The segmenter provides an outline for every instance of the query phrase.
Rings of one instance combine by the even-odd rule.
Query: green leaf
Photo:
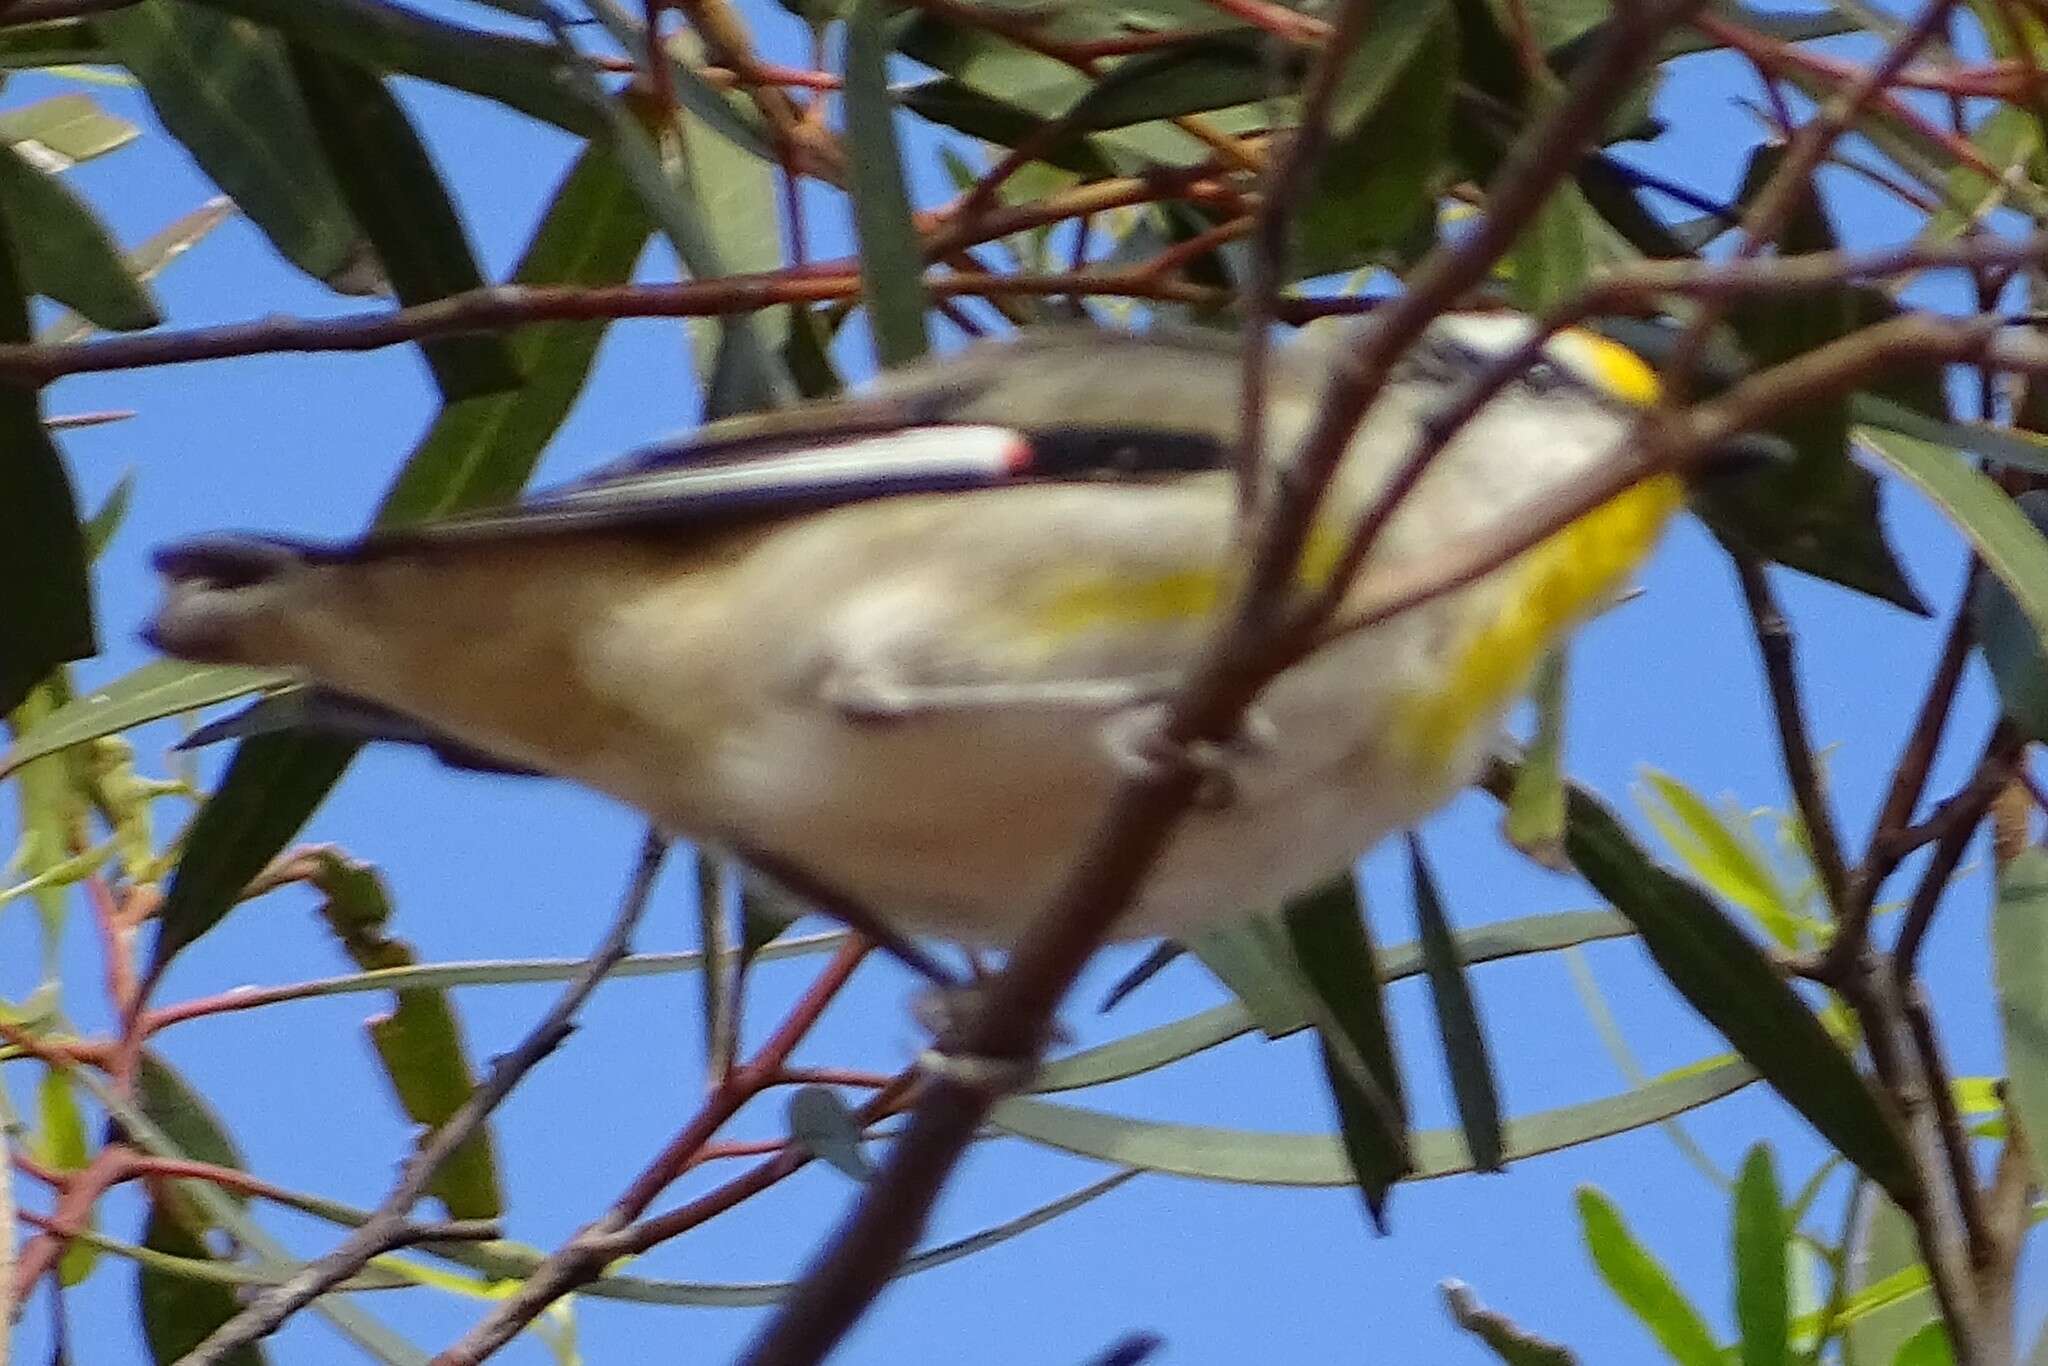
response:
[[[1575,866],[1599,893],[1632,921],[1665,977],[1828,1141],[1880,1185],[1910,1201],[1917,1188],[1895,1121],[1827,1030],[1763,953],[1703,891],[1653,862],[1636,846],[1612,811],[1576,787],[1568,795],[1567,853]],[[1497,795],[1511,786],[1511,774],[1496,772],[1487,782]]]
[[[75,495],[61,457],[42,422],[35,390],[0,384],[0,530],[0,638],[8,643],[0,653],[0,716],[13,711],[40,680],[63,661],[91,656],[96,651],[87,556]],[[27,225],[15,219],[11,206],[0,199],[0,342],[25,343],[31,340],[28,301],[16,244]]]
[[[81,525],[89,562],[96,562],[125,520],[132,501],[135,479],[132,469],[123,474],[101,504]]]
[[[1602,1280],[1638,1318],[1679,1366],[1724,1366],[1720,1353],[1704,1321],[1655,1257],[1632,1236],[1614,1205],[1597,1188],[1581,1186],[1577,1198],[1583,1237]]]
[[[1790,1233],[1768,1145],[1758,1142],[1747,1155],[1735,1188],[1732,1243],[1735,1266],[1735,1311],[1741,1342],[1741,1366],[1786,1366],[1789,1358],[1790,1315],[1787,1247]]]
[[[224,196],[216,196],[197,209],[178,218],[125,255],[124,266],[130,277],[139,283],[150,282],[171,263],[235,213],[233,202]],[[38,338],[40,343],[57,344],[82,340],[93,333],[93,324],[75,314],[67,313],[51,323]]]
[[[552,44],[479,30],[379,0],[202,0],[208,7],[276,28],[290,38],[375,71],[406,74],[495,101],[586,139],[604,132],[604,119],[568,88],[562,55]]]
[[[401,305],[416,306],[482,288],[484,279],[457,211],[418,133],[383,81],[370,70],[307,45],[288,44],[288,59],[313,128],[350,212],[366,233]],[[515,389],[522,379],[506,339],[485,332],[421,342],[421,348],[445,402]]]
[[[1284,941],[1259,926],[1254,920],[1222,925],[1204,932],[1186,946],[1233,995],[1269,1038],[1303,1028],[1309,1020],[1309,1006],[1304,997],[1304,985]]]
[[[1420,839],[1411,831],[1407,838],[1412,891],[1420,943],[1432,995],[1440,1039],[1463,1131],[1477,1170],[1491,1172],[1503,1170],[1503,1144],[1499,1095],[1487,1042],[1462,962]]]
[[[1971,540],[1989,570],[2004,583],[2038,634],[2048,639],[2048,541],[1999,485],[1967,465],[1955,452],[1903,434],[1865,427],[1857,430],[1858,440],[1917,486]]]
[[[1975,585],[1970,603],[1975,639],[1989,669],[2006,716],[2034,740],[2048,736],[2048,653],[2044,653],[2042,634],[2030,622],[2009,587],[1993,576],[1982,576]],[[2048,493],[2034,489],[2017,496],[2015,504],[2041,532],[2048,535]]]
[[[1058,1149],[1123,1165],[1201,1179],[1264,1185],[1334,1187],[1356,1184],[1350,1157],[1338,1136],[1246,1130],[1138,1119],[1050,1101],[1014,1098],[997,1105],[990,1122],[999,1130]],[[1659,1122],[1725,1096],[1757,1079],[1754,1070],[1731,1058],[1707,1067],[1691,1067],[1620,1095],[1510,1119],[1505,1127],[1506,1153],[1510,1162],[1583,1144]],[[1460,1130],[1439,1128],[1410,1136],[1414,1168],[1404,1180],[1425,1180],[1474,1170]]]
[[[1982,422],[1965,422],[1936,418],[1900,402],[1875,394],[1863,393],[1852,396],[1851,415],[1861,426],[1852,434],[1868,445],[1867,429],[1874,428],[1903,434],[1933,445],[1971,452],[1992,462],[2048,475],[2048,438],[2021,428],[1995,426]]]
[[[1046,1063],[1034,1078],[1031,1091],[1044,1093],[1097,1085],[1154,1070],[1246,1033],[1255,1025],[1245,1006],[1234,1002]],[[1627,919],[1613,913],[1580,911],[1534,916],[1477,927],[1457,936],[1456,952],[1466,966],[1522,955],[1552,952],[1575,945],[1633,934]],[[1413,943],[1389,947],[1382,955],[1384,980],[1389,984],[1424,971],[1421,948]],[[1270,1033],[1276,1037],[1308,1027],[1308,1012],[1299,1003],[1292,1019],[1270,1019]]]
[[[1561,871],[1567,866],[1562,847],[1566,812],[1562,766],[1563,734],[1566,705],[1567,652],[1561,647],[1546,653],[1531,693],[1537,717],[1535,732],[1525,750],[1508,803],[1503,832],[1511,844],[1545,867]]]
[[[2006,1047],[2008,1104],[2025,1137],[2038,1184],[2048,1164],[2048,1112],[2048,852],[2028,848],[2002,870],[1992,921],[1991,942],[2000,1012]]]
[[[242,1306],[232,1285],[177,1276],[145,1262],[137,1267],[138,1314],[153,1363],[164,1366],[178,1361],[239,1312]],[[144,1247],[174,1256],[203,1261],[217,1261],[197,1233],[188,1228],[169,1205],[152,1200],[141,1240]],[[222,1366],[266,1366],[267,1358],[259,1346],[251,1343],[221,1358]]]
[[[1938,1307],[1921,1263],[1916,1232],[1910,1218],[1879,1192],[1866,1192],[1849,1242],[1846,1271],[1850,1299],[1843,1309],[1844,1360],[1856,1366],[1889,1366],[1905,1343],[1927,1323],[1939,1320]],[[1917,1287],[1880,1307],[1852,1313],[1859,1299],[1901,1272],[1918,1271]]]
[[[37,1124],[29,1144],[32,1154],[45,1165],[63,1173],[81,1170],[89,1163],[91,1155],[84,1119],[71,1076],[61,1068],[45,1067],[37,1092]],[[75,1239],[67,1246],[59,1264],[59,1280],[65,1286],[78,1285],[89,1275],[98,1258],[98,1250],[88,1241]]]
[[[1945,1324],[1937,1320],[1924,1325],[1902,1344],[1891,1366],[1953,1366],[1953,1356]],[[2038,1349],[2031,1360],[2039,1361]]]
[[[126,270],[118,248],[88,206],[53,176],[31,165],[14,146],[0,146],[0,206],[14,226],[24,280],[29,288],[67,306],[109,329],[134,330],[158,325],[163,318],[148,293]]]
[[[103,111],[88,93],[69,91],[0,114],[0,143],[10,144],[28,163],[45,172],[59,172],[117,149],[141,136],[137,125]]]
[[[1384,999],[1384,992],[1355,873],[1350,873],[1288,906],[1283,918],[1295,965],[1311,989],[1324,1069],[1338,1113],[1342,1137],[1370,1215],[1380,1231],[1385,1232],[1386,1197],[1391,1186],[1414,1167],[1408,1143],[1408,1109]]]
[[[1576,1358],[1564,1347],[1529,1333],[1501,1314],[1483,1307],[1469,1288],[1457,1281],[1445,1281],[1441,1287],[1447,1306],[1458,1326],[1477,1337],[1507,1366],[1576,1366]]]
[[[0,70],[44,67],[75,63],[104,63],[109,59],[91,24],[84,20],[51,20],[40,23],[0,28]]]
[[[1594,213],[1575,184],[1568,181],[1560,183],[1519,237],[1505,262],[1509,302],[1525,312],[1542,313],[1579,292],[1591,273]]]
[[[1457,36],[1454,22],[1446,14],[1404,65],[1390,94],[1363,122],[1335,139],[1324,156],[1294,223],[1294,274],[1306,277],[1364,265],[1429,223],[1436,194],[1450,176],[1448,153]]]
[[[476,1085],[459,1021],[444,991],[415,988],[397,992],[394,1008],[365,1026],[406,1116],[428,1133],[445,1123],[468,1099]],[[348,955],[363,971],[410,967],[419,961],[410,945],[385,933],[392,914],[388,893],[373,867],[331,851],[321,851],[311,882],[325,897],[320,911]],[[451,1219],[499,1218],[504,1208],[490,1129],[480,1126],[437,1170],[427,1190],[441,1201]]]
[[[163,125],[294,265],[345,293],[376,288],[376,270],[323,157],[278,37],[244,20],[229,18],[187,0],[143,0],[95,18],[96,27],[114,56],[137,77]]]
[[[301,828],[346,767],[358,747],[354,742],[313,735],[273,734],[246,740],[239,746],[218,789],[195,818],[158,917],[158,931],[148,972],[158,975],[172,957],[215,926],[234,907],[248,883]]]
[[[1438,46],[1432,58],[1420,63],[1433,68],[1429,75],[1448,92],[1455,59],[1455,42],[1445,51],[1441,42],[1455,21],[1446,0],[1388,0],[1375,6],[1369,25],[1341,71],[1330,105],[1331,133],[1339,139],[1357,130],[1365,121],[1394,104],[1397,90],[1415,93],[1414,83],[1408,80],[1409,68],[1432,42]]]
[[[929,304],[922,282],[922,250],[912,219],[886,74],[894,9],[886,0],[856,0],[847,19],[844,95],[850,183],[863,289],[879,362],[889,369],[923,356],[930,346],[924,317]]]
[[[1695,792],[1670,774],[1646,768],[1642,774],[1662,806],[1639,795],[1638,804],[1687,869],[1717,894],[1752,914],[1777,943],[1789,949],[1799,945],[1800,925],[1789,897],[1760,855]]]
[[[6,778],[38,758],[155,720],[288,683],[289,675],[237,666],[199,665],[161,659],[146,665],[108,685],[81,693],[18,736],[13,748],[0,757],[0,778]]]
[[[589,373],[606,325],[605,321],[536,323],[511,334],[512,353],[527,382],[517,391],[447,404],[409,457],[378,511],[380,523],[404,524],[509,499],[523,487],[548,442],[566,418]],[[595,145],[578,159],[560,184],[535,235],[511,278],[517,284],[604,285],[626,281],[653,231],[653,223],[615,158]]]
[[[1200,38],[1122,60],[1083,92],[1063,117],[1074,130],[1097,131],[1195,114],[1267,97],[1275,76],[1259,38],[1234,34]]]

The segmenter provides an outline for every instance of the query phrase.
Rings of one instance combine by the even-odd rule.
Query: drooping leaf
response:
[[[1200,38],[1126,59],[1088,86],[1063,118],[1076,131],[1097,131],[1204,112],[1267,97],[1275,74],[1259,38],[1234,34]]]
[[[1310,989],[1325,1071],[1340,1120],[1340,1131],[1372,1220],[1384,1233],[1387,1190],[1415,1166],[1408,1144],[1408,1108],[1384,998],[1384,985],[1370,938],[1360,889],[1354,872],[1296,901],[1285,910],[1284,922],[1295,965]]]
[[[232,1285],[179,1276],[145,1262],[137,1267],[137,1312],[152,1361],[159,1366],[170,1366],[184,1357],[243,1308]],[[204,1261],[217,1260],[197,1233],[189,1229],[171,1205],[152,1200],[140,1242],[145,1247],[174,1256]],[[268,1358],[258,1344],[248,1344],[221,1358],[222,1366],[267,1366]]]
[[[1600,1277],[1645,1326],[1678,1366],[1723,1366],[1722,1356],[1705,1322],[1657,1259],[1631,1234],[1615,1205],[1594,1187],[1581,1186],[1577,1199],[1583,1237]]]
[[[397,992],[393,1010],[368,1021],[366,1028],[404,1113],[427,1134],[447,1121],[469,1098],[476,1084],[459,1020],[444,991],[415,988]],[[310,881],[325,897],[320,912],[351,959],[364,971],[408,967],[419,960],[409,944],[385,932],[392,913],[388,893],[374,868],[333,851],[322,851]],[[487,1219],[501,1216],[504,1206],[490,1128],[481,1125],[440,1165],[428,1187],[454,1219]]]
[[[885,0],[856,0],[847,18],[845,107],[850,158],[849,172],[863,288],[878,358],[884,367],[895,367],[923,355],[930,348],[925,319],[928,302],[922,279],[922,252],[912,219],[885,70],[894,10]]]
[[[303,44],[287,44],[288,61],[317,139],[350,212],[366,234],[401,305],[416,306],[480,288],[485,284],[464,226],[426,148],[403,109],[378,75],[348,60]],[[502,335],[485,333],[428,340],[419,344],[445,402],[515,389],[522,379],[508,344]]]
[[[1743,1164],[1735,1192],[1732,1242],[1735,1266],[1735,1311],[1741,1342],[1741,1366],[1783,1366],[1789,1359],[1790,1314],[1787,1248],[1790,1229],[1780,1195],[1769,1146],[1760,1142],[1751,1149]]]
[[[1657,799],[1656,803],[1639,797],[1639,805],[1687,869],[1716,893],[1751,914],[1782,948],[1794,948],[1799,940],[1799,927],[1792,901],[1760,853],[1714,811],[1711,805],[1672,775],[1646,768],[1642,776]]]
[[[1351,1186],[1357,1179],[1341,1137],[1334,1135],[1281,1133],[1145,1120],[1042,1100],[1015,1098],[998,1104],[990,1119],[995,1128],[1054,1148],[1129,1166],[1209,1180],[1280,1186]],[[1732,1058],[1705,1068],[1688,1068],[1621,1095],[1510,1119],[1504,1128],[1509,1162],[1590,1142],[1655,1123],[1733,1093],[1757,1078],[1753,1068]],[[1460,1130],[1437,1128],[1410,1136],[1414,1167],[1404,1180],[1426,1180],[1473,1170]]]
[[[96,652],[87,556],[75,495],[61,457],[42,422],[36,391],[11,385],[0,385],[0,500],[0,641],[0,716],[13,711],[39,681],[60,663]],[[8,203],[0,199],[0,342],[23,344],[31,340],[28,299],[18,246],[25,227]]]
[[[353,742],[306,734],[275,734],[245,740],[237,750],[218,789],[196,817],[160,911],[150,970],[155,975],[178,953],[216,925],[230,911],[249,882],[301,828],[351,760],[358,746]]]
[[[1649,860],[1610,811],[1589,794],[1574,788],[1568,795],[1567,853],[1575,867],[1615,908],[1630,918],[1662,972],[1689,1004],[1715,1026],[1824,1137],[1881,1186],[1910,1202],[1917,1188],[1895,1120],[1820,1021],[1756,945],[1702,890]],[[1497,796],[1512,787],[1512,774],[1499,764],[1487,783]]]
[[[29,288],[73,309],[105,328],[130,331],[157,325],[163,318],[147,291],[128,273],[117,245],[86,204],[49,173],[33,167],[15,147],[0,145],[0,207],[14,224],[24,278]]]
[[[1438,1025],[1439,1035],[1459,1117],[1477,1171],[1490,1172],[1503,1170],[1500,1100],[1486,1037],[1456,944],[1420,839],[1411,832],[1407,838],[1411,884],[1420,942]]]
[[[1309,1007],[1304,998],[1305,986],[1282,939],[1248,919],[1245,923],[1216,926],[1193,939],[1187,947],[1235,996],[1253,1021],[1272,1038],[1303,1027],[1309,1020]]]
[[[377,287],[377,271],[322,154],[286,59],[282,41],[269,31],[186,0],[143,0],[96,18],[96,28],[114,56],[136,76],[165,127],[294,265],[342,292],[360,292]]]
[[[1531,697],[1536,713],[1536,728],[1525,750],[1507,806],[1503,830],[1510,843],[1544,867],[1561,871],[1566,865],[1562,846],[1565,818],[1563,763],[1563,734],[1566,705],[1567,653],[1562,647],[1549,652],[1539,669]]]

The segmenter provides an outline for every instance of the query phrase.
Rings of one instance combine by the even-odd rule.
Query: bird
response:
[[[998,950],[1015,942],[1050,898],[1130,768],[1137,736],[1210,637],[1237,579],[1240,344],[1221,333],[1063,326],[1024,330],[888,373],[857,395],[714,424],[522,501],[330,542],[243,533],[195,537],[155,552],[166,594],[144,637],[172,657],[286,670],[302,687],[299,721],[431,745],[454,763],[570,778],[641,810],[666,834],[733,856],[858,923]],[[1687,496],[1679,476],[1654,473],[1476,581],[1334,640],[1277,676],[1227,748],[1228,797],[1192,810],[1113,937],[1186,936],[1282,905],[1444,804],[1474,777],[1543,656],[1627,585]],[[1660,393],[1654,370],[1636,353],[1592,331],[1564,330],[1459,430],[1384,526],[1350,593],[1514,516],[1610,460]],[[1340,462],[1299,566],[1306,585],[1328,575],[1349,531],[1429,425],[1483,370],[1533,340],[1531,321],[1507,312],[1438,317],[1403,355]],[[1274,345],[1265,404],[1266,459],[1289,458],[1369,316]]]

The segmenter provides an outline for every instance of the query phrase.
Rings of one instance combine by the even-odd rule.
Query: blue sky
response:
[[[949,1359],[1037,1365],[1084,1360],[1132,1329],[1164,1335],[1163,1361],[1489,1359],[1448,1324],[1433,1287],[1454,1275],[1527,1326],[1577,1346],[1586,1362],[1648,1358],[1652,1344],[1595,1279],[1578,1241],[1570,1193],[1589,1180],[1606,1189],[1719,1325],[1729,1324],[1725,1202],[1654,1129],[1512,1169],[1398,1190],[1389,1238],[1372,1235],[1350,1191],[1278,1191],[1145,1177],[1050,1227],[894,1287],[841,1354],[848,1363]],[[342,534],[360,525],[435,406],[418,354],[393,349],[361,356],[273,357],[66,380],[49,391],[49,412],[136,408],[136,419],[62,438],[89,506],[132,468],[137,504],[97,577],[106,654],[78,669],[88,683],[115,678],[149,657],[133,636],[155,596],[146,556],[165,539],[224,526]],[[610,913],[639,834],[630,813],[570,786],[455,775],[414,754],[366,753],[306,832],[380,866],[394,891],[400,932],[428,959],[579,955]],[[1647,763],[1752,806],[1785,804],[1749,637],[1725,562],[1693,524],[1679,528],[1643,578],[1646,594],[1590,627],[1573,659],[1571,773],[1619,801]],[[695,985],[660,977],[608,985],[571,1041],[527,1082],[496,1121],[516,1237],[549,1246],[608,1201],[696,1104],[703,1088]],[[349,997],[181,1026],[162,1049],[219,1107],[256,1173],[279,1183],[374,1205],[409,1143],[360,1032],[372,998]],[[1802,633],[1805,682],[1847,835],[1860,846],[1939,640],[1939,626],[1782,572],[1777,577]],[[572,143],[482,102],[406,82],[402,88],[459,200],[487,269],[501,275],[518,253]],[[1555,959],[1488,966],[1475,977],[1511,1112],[1593,1098],[1625,1086]],[[1277,1130],[1324,1131],[1332,1123],[1312,1048],[1247,1039],[1168,1072],[1074,1099],[1130,1113]],[[680,326],[651,320],[614,327],[589,388],[541,471],[557,479],[694,420],[695,399]],[[646,1259],[647,1274],[720,1281],[788,1277],[856,1192],[843,1176],[813,1169]],[[1595,904],[1586,888],[1504,851],[1492,802],[1467,796],[1426,828],[1451,916],[1462,925]],[[251,905],[177,962],[160,1001],[346,970],[305,894],[292,890]],[[174,324],[361,310],[296,277],[253,230],[232,222],[173,267],[156,286]],[[1733,100],[1754,90],[1728,62],[1682,62],[1659,104],[1672,128],[1641,160],[1730,193],[1756,128]],[[1984,940],[1987,882],[1978,850],[1932,940],[1928,965],[1959,1072],[1997,1066]],[[758,1326],[757,1311],[648,1309],[583,1300],[575,1315],[587,1360],[724,1359]],[[213,193],[173,144],[155,134],[72,175],[124,242],[135,242]],[[1094,1165],[1003,1140],[978,1148],[941,1205],[935,1239],[1013,1216],[1099,1175]],[[1654,1072],[1722,1050],[1629,943],[1594,947],[1587,958],[1645,1066]],[[876,962],[832,1008],[798,1060],[894,1070],[919,1047],[903,973]],[[1786,1108],[1755,1088],[1687,1119],[1687,1128],[1728,1168],[1759,1137],[1776,1143],[1788,1186],[1810,1172],[1821,1149]],[[1108,955],[1063,1018],[1084,1043],[1133,1031],[1223,999],[1199,968],[1180,964],[1106,1020],[1088,1008],[1132,953]],[[88,1366],[143,1360],[128,1268],[110,1261],[67,1301],[75,1361]],[[1925,598],[1952,604],[1964,562],[1957,537],[1907,489],[1888,488],[1888,523]],[[1395,989],[1396,1023],[1421,1125],[1452,1122],[1425,995],[1412,983]],[[549,989],[492,988],[459,997],[476,1057],[510,1046],[547,1005]],[[362,1298],[362,1304],[431,1349],[457,1337],[482,1308],[425,1291]],[[1992,719],[1987,685],[1973,663],[1933,790],[1959,779]],[[104,1024],[96,946],[82,921],[66,938],[67,1006],[87,1028]],[[1382,942],[1412,937],[1404,875],[1385,850],[1368,860],[1368,901]],[[638,947],[689,948],[696,932],[686,881],[672,868]],[[34,985],[33,915],[0,910],[0,997]],[[755,1040],[816,966],[813,959],[759,970],[749,1013]],[[1906,223],[1846,180],[1843,228],[1853,241],[1892,241]],[[312,1314],[275,1340],[280,1362],[345,1360],[349,1349]],[[845,250],[845,208],[821,195],[811,215],[817,254]],[[16,1341],[25,1362],[47,1359],[48,1297],[39,1294]],[[282,1215],[271,1226],[306,1256],[332,1243],[330,1228]],[[32,75],[8,81],[0,108],[75,86]],[[734,1132],[773,1137],[783,1121],[774,1102],[744,1113]],[[138,1205],[124,1195],[104,1206],[109,1231],[133,1236]],[[159,725],[134,736],[148,771],[176,733]],[[130,91],[94,88],[107,107],[150,125]],[[769,6],[762,30],[794,59],[793,26]],[[6,1070],[16,1102],[27,1101],[34,1068]],[[647,279],[673,275],[658,245],[642,267]],[[545,1361],[529,1340],[500,1359]],[[924,203],[943,193],[934,175],[920,175]]]

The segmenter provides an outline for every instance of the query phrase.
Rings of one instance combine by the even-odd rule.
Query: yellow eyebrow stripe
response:
[[[1662,396],[1662,388],[1655,371],[1638,355],[1626,346],[1593,332],[1581,329],[1568,329],[1559,333],[1552,343],[1566,352],[1570,360],[1604,392],[1614,398],[1643,407],[1653,406]]]

